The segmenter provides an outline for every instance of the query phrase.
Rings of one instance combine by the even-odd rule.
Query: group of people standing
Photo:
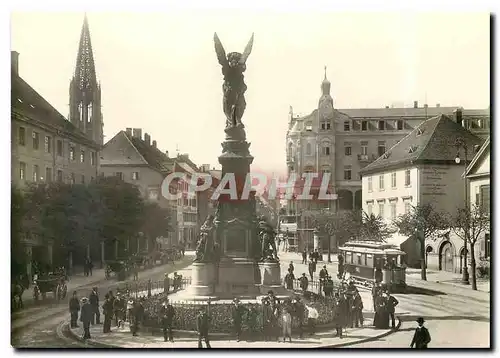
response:
[[[372,297],[373,305],[375,313],[374,320],[374,327],[379,328],[385,329],[389,328],[389,320],[392,328],[395,328],[395,308],[399,303],[397,299],[389,293],[387,287],[383,285],[379,282],[376,282],[372,289]]]
[[[139,325],[144,314],[144,309],[143,302],[145,298],[135,299],[128,299],[117,292],[116,297],[111,290],[105,296],[105,300],[101,308],[99,305],[99,294],[96,286],[94,287],[88,298],[86,297],[79,299],[76,290],[69,301],[70,321],[70,328],[78,328],[78,315],[80,321],[83,325],[83,339],[90,339],[90,325],[101,325],[101,320],[100,307],[104,317],[103,326],[103,333],[110,333],[113,319],[114,318],[116,327],[123,326],[123,322],[127,321],[130,322],[132,335],[136,336],[138,331]]]

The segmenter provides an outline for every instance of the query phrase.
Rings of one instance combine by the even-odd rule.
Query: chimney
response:
[[[477,153],[481,147],[480,145],[474,145],[474,154],[478,154]]]
[[[11,51],[11,71],[15,73],[18,77],[19,73],[19,53],[16,51]]]
[[[133,137],[140,139],[142,139],[142,129],[140,128],[133,128]]]
[[[387,109],[391,108],[387,105],[384,107]]]
[[[437,103],[436,106],[438,108],[440,108],[440,103]]]
[[[208,172],[210,169],[210,164],[202,164],[201,169],[202,172]]]
[[[168,158],[169,156],[169,151],[167,151],[169,150],[165,151],[165,154]]]
[[[412,108],[418,108],[418,101],[414,101],[414,107]]]
[[[181,155],[187,159],[189,159],[189,154],[185,153]]]
[[[151,145],[151,138],[149,134],[147,133],[145,133],[144,137],[144,141],[145,141],[147,145]]]
[[[456,123],[462,126],[463,125],[462,110],[461,108],[457,108],[454,112],[454,116]]]
[[[155,148],[157,148],[157,141],[155,140],[152,141],[152,146]]]
[[[132,128],[126,128],[126,134],[131,137],[132,135]]]
[[[428,104],[424,104],[424,108],[428,109],[426,108],[428,108]]]

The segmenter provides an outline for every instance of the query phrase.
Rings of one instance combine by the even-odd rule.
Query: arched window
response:
[[[79,103],[78,108],[80,121],[83,121],[83,114],[84,116],[83,109],[83,103]]]
[[[90,123],[92,119],[92,113],[93,107],[92,103],[89,103],[88,107],[87,108],[87,122],[89,122]]]
[[[311,143],[307,143],[306,146],[306,155],[311,155],[312,153],[312,148]]]
[[[326,141],[322,143],[321,150],[321,154],[325,156],[329,156],[330,154],[331,147],[329,142]]]
[[[290,142],[288,145],[288,150],[287,154],[289,158],[292,158],[293,156],[293,143]]]

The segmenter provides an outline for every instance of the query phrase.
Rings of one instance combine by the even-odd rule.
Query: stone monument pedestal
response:
[[[202,263],[196,262],[192,264],[192,279],[191,284],[189,287],[189,293],[195,296],[209,296],[213,295],[214,291],[214,286],[213,282],[215,281],[216,271],[215,264],[211,263]]]
[[[215,291],[215,296],[222,298],[232,298],[236,297],[243,298],[255,298],[260,294],[258,280],[256,280],[258,274],[255,262],[247,258],[233,257],[223,257],[218,266],[218,276],[217,285]]]
[[[272,290],[276,296],[290,296],[291,292],[285,289],[281,282],[280,266],[280,262],[261,262],[258,264],[261,278],[261,283],[259,288],[262,295],[266,295],[268,291]]]

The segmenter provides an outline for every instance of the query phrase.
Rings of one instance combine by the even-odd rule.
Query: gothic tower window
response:
[[[83,104],[81,101],[78,106],[79,117],[80,121],[83,121],[83,113],[84,115],[83,108]]]
[[[92,103],[89,103],[88,107],[87,108],[87,121],[89,124],[92,120],[92,113],[93,107]]]

